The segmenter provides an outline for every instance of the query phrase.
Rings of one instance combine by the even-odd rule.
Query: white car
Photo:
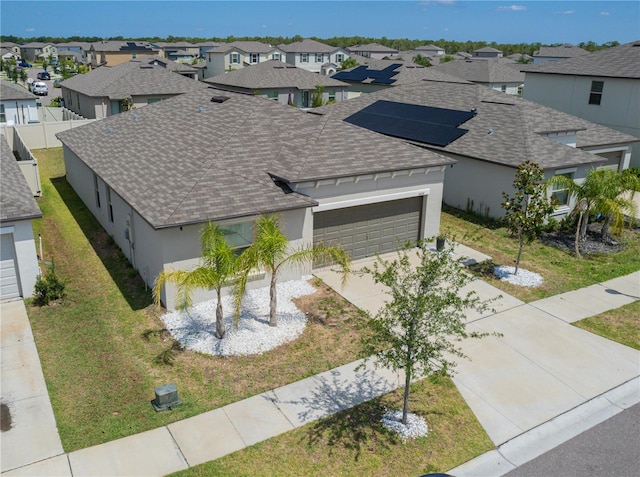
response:
[[[44,82],[40,82],[38,81],[31,84],[31,90],[33,94],[44,96],[48,95],[48,90],[47,86]]]

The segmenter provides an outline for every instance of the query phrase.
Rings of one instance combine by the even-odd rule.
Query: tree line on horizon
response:
[[[431,44],[444,48],[447,54],[459,52],[469,52],[486,47],[491,47],[502,51],[505,56],[518,53],[531,55],[542,46],[561,46],[563,43],[555,43],[547,44],[539,42],[531,43],[501,43],[482,41],[458,41],[441,39],[437,40],[425,39],[390,39],[384,36],[379,38],[356,36],[341,36],[328,38],[308,37],[314,40],[336,47],[350,47],[356,45],[375,43],[401,51],[414,50],[418,47]],[[119,36],[105,38],[94,36],[81,36],[59,37],[43,36],[26,38],[10,35],[0,35],[0,43],[11,42],[18,44],[23,44],[32,42],[53,43],[82,42],[93,43],[103,41],[144,41],[153,43],[162,42],[173,43],[177,42],[198,43],[209,41],[225,43],[236,41],[257,41],[271,45],[288,44],[306,39],[298,34],[292,37],[270,36],[234,37],[236,36],[206,38],[202,37],[188,37],[180,36],[127,38]],[[592,52],[619,45],[619,41],[610,41],[599,44],[593,41],[587,41],[574,45]]]

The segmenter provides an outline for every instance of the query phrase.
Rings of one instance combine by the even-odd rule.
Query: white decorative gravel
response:
[[[215,318],[217,299],[211,300],[197,304],[187,310],[169,312],[162,317],[168,331],[184,348],[203,353],[222,356],[260,354],[292,340],[298,337],[303,331],[307,322],[306,316],[290,301],[294,298],[314,293],[316,289],[304,280],[277,283],[277,327],[269,327],[269,287],[247,291],[243,299],[242,307],[237,330],[233,323],[233,300],[230,295],[222,298],[226,335],[222,340],[215,337]]]
[[[536,287],[542,284],[543,280],[540,274],[520,268],[519,267],[517,275],[514,275],[515,267],[511,266],[496,266],[494,269],[494,274],[502,280],[515,285],[532,287]]]
[[[412,413],[407,413],[407,425],[402,424],[402,410],[392,410],[386,412],[383,416],[381,421],[386,429],[399,434],[405,440],[409,438],[414,438],[426,436],[428,432],[428,427],[425,419]]]

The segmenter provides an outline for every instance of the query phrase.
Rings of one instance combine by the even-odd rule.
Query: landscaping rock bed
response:
[[[594,254],[602,254],[617,253],[621,251],[625,248],[625,244],[619,242],[614,240],[606,241],[602,241],[600,231],[600,224],[595,227],[590,227],[587,233],[586,240],[579,242],[580,253],[585,255]],[[575,232],[571,231],[554,231],[556,232],[547,233],[541,236],[541,241],[546,244],[571,252],[573,252],[575,247]]]

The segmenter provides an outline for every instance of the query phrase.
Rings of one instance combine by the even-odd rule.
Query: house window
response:
[[[592,81],[589,99],[589,104],[596,105],[600,105],[601,103],[604,81]]]
[[[109,221],[113,223],[114,221],[113,209],[112,200],[112,192],[110,187],[107,187],[108,210]]]
[[[569,191],[566,187],[554,184],[552,187],[552,191],[551,195],[552,199],[555,199],[557,203],[557,207],[565,207],[569,205]],[[568,172],[564,173],[560,173],[556,174],[558,176],[563,176],[569,179],[573,180],[573,172]]]
[[[236,224],[221,226],[222,231],[225,235],[227,242],[237,255],[238,255],[252,244],[253,240],[253,222],[244,222]]]
[[[134,51],[132,54],[132,59],[136,59],[137,55]]]
[[[250,63],[258,63],[259,61],[259,54],[253,53],[254,54],[250,54]]]
[[[519,85],[517,89],[517,95],[521,97],[523,93],[523,85]]]
[[[101,208],[100,191],[99,187],[98,178],[96,174],[94,172],[93,177],[94,181],[95,199],[96,206],[98,209]]]
[[[507,85],[506,84],[502,84],[501,87],[501,92],[506,93],[507,89]]]
[[[319,53],[316,53],[315,56],[315,62],[318,63],[322,63],[323,59],[323,54]]]
[[[331,102],[335,102],[335,90],[329,90],[328,93],[328,101]]]
[[[336,62],[341,63],[344,61],[344,55],[342,54],[337,54],[336,57]]]
[[[267,98],[277,101],[278,99],[278,92],[276,91],[268,91],[267,94]]]
[[[5,104],[0,104],[0,123],[2,123],[6,122]]]
[[[240,62],[240,57],[239,53],[234,53],[230,54],[230,63],[233,64],[239,64]]]
[[[279,53],[275,53],[271,55],[273,60],[281,61],[281,54]]]
[[[148,106],[150,104],[152,104],[161,101],[161,99],[159,98],[149,98],[147,101]]]
[[[309,54],[307,53],[301,53],[300,56],[300,62],[303,63],[308,63],[309,61]]]
[[[360,52],[360,54],[362,57],[369,58],[371,57],[371,53],[366,51],[362,51],[364,52]]]

